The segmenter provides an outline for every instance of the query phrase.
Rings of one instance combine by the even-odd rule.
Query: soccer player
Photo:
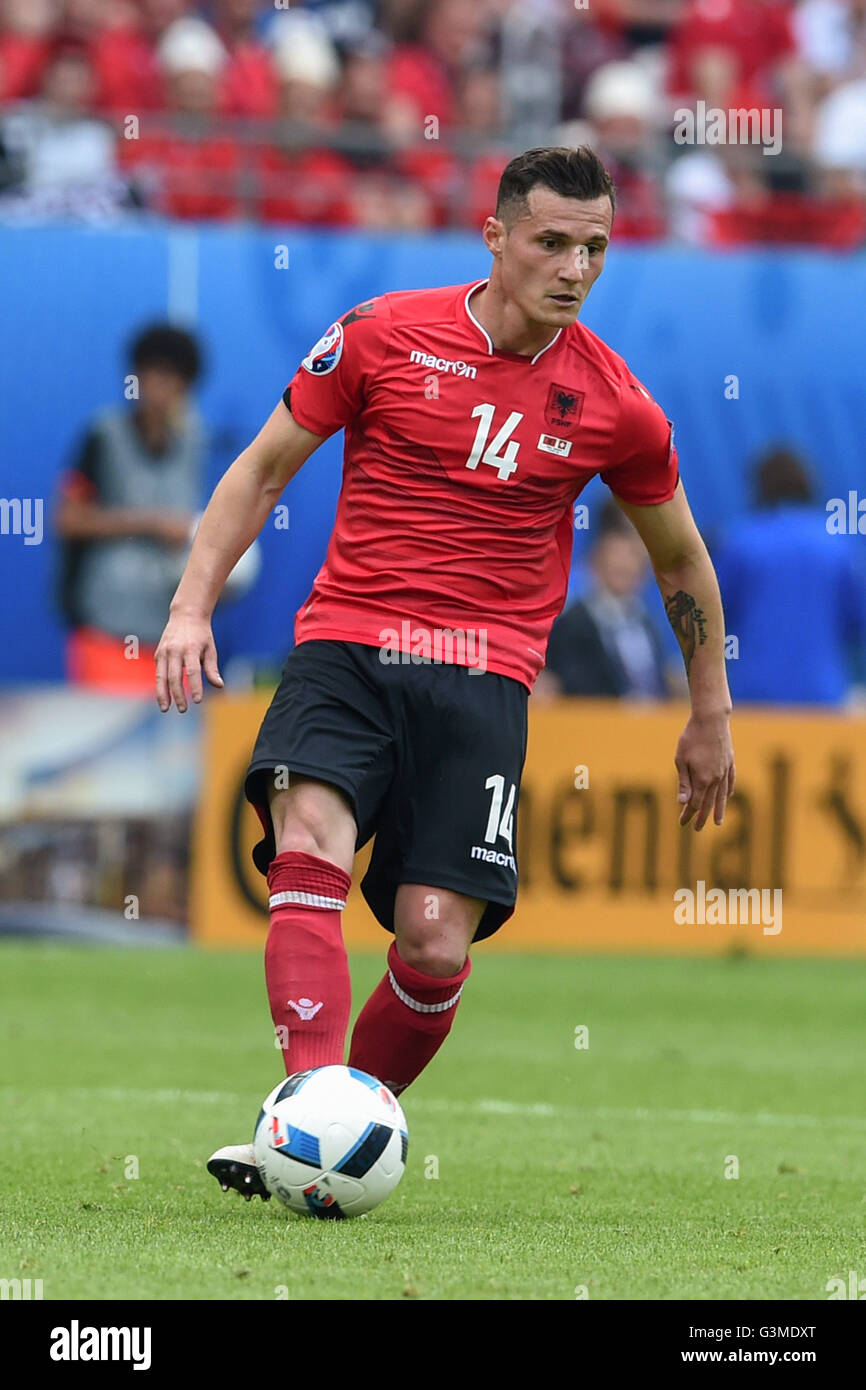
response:
[[[734,779],[721,602],[712,566],[685,499],[669,420],[620,357],[576,320],[603,267],[614,216],[615,188],[596,154],[584,147],[532,149],[508,163],[481,235],[493,258],[489,278],[461,286],[385,294],[345,312],[305,357],[267,423],[221,479],[201,522],[156,655],[158,703],[181,711],[202,698],[202,675],[222,686],[209,619],[225,578],[266,521],[287,483],[324,439],[345,428],[345,464],[334,532],[312,592],[295,618],[295,643],[254,748],[244,787],[264,830],[252,857],[268,881],[271,924],[265,952],[266,987],[288,1074],[343,1061],[351,988],[340,924],[357,848],[377,836],[362,892],[380,924],[393,934],[385,974],[355,1022],[348,1061],[401,1093],[419,1074],[448,1036],[470,968],[469,946],[497,931],[513,912],[518,882],[514,823],[526,746],[528,695],[545,658],[547,636],[567,593],[574,501],[590,478],[599,473],[641,535],[683,653],[690,683],[691,713],[676,750],[682,823],[721,822]],[[249,1144],[219,1149],[207,1166],[226,1188],[265,1195]]]

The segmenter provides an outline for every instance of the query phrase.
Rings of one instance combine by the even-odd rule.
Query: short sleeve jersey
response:
[[[311,594],[296,616],[295,641],[330,638],[423,653],[424,640],[462,664],[481,665],[531,687],[544,662],[548,634],[565,600],[571,559],[573,503],[596,473],[623,501],[654,506],[673,498],[679,476],[671,422],[618,355],[579,322],[564,328],[533,357],[496,349],[471,310],[471,297],[486,281],[441,289],[390,293],[357,306],[329,328],[300,364],[283,397],[299,425],[324,438],[345,428],[343,479],[333,534]]]

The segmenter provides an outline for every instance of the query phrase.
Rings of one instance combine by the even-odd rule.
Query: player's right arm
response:
[[[245,448],[221,478],[202,517],[185,570],[170,606],[170,615],[156,651],[156,691],[159,708],[165,713],[173,701],[181,713],[188,707],[183,682],[185,670],[193,702],[202,700],[202,669],[212,685],[222,686],[211,625],[212,612],[229,573],[258,535],[288,482],[325,438],[300,426],[284,403],[279,403],[255,439]]]

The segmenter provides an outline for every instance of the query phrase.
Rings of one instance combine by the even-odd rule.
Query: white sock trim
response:
[[[278,892],[269,897],[269,909],[288,904],[296,904],[333,910],[343,910],[346,906],[346,901],[341,899],[297,890]]]
[[[388,975],[392,986],[399,999],[410,1008],[421,1013],[436,1013],[443,1012],[455,1006],[458,1001],[462,991],[462,983],[451,998],[440,1003],[426,1004],[416,1000],[400,988],[392,971],[389,967]]]

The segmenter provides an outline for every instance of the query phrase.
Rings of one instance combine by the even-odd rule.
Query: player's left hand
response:
[[[694,830],[702,829],[712,810],[715,824],[722,825],[727,800],[733,792],[735,783],[735,766],[728,714],[698,715],[692,713],[678,742],[675,758],[679,781],[678,801],[683,806],[679,824],[686,825],[694,818]]]

